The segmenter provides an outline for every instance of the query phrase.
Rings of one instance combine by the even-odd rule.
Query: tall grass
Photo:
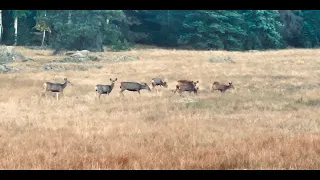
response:
[[[100,54],[110,57],[124,55],[140,56],[138,60],[118,63],[104,62],[92,62],[91,64],[103,65],[103,69],[90,69],[86,71],[42,71],[41,66],[55,59],[64,58],[57,56],[51,56],[51,50],[32,50],[21,47],[20,52],[36,61],[25,63],[16,63],[12,65],[24,71],[11,74],[1,74],[0,79],[0,169],[320,169],[320,134],[319,104],[320,50],[290,50],[255,52],[195,51],[152,49],[137,49],[126,52],[105,52]],[[121,81],[130,81],[145,82],[151,86],[152,77],[162,77],[168,82],[168,88],[159,88],[150,92],[141,89],[141,94],[125,91],[123,96],[119,95]],[[41,95],[42,84],[47,81],[62,82],[66,76],[75,86],[67,86],[62,97],[57,101],[53,95],[46,98]],[[200,80],[198,95],[184,93],[180,96],[172,92],[178,79]],[[109,96],[102,96],[99,101],[94,90],[94,84],[110,84],[109,78],[119,78]],[[213,81],[224,83],[232,82],[236,88],[228,90],[224,93],[210,92]],[[212,63],[207,60],[213,57],[229,57],[237,63]]]

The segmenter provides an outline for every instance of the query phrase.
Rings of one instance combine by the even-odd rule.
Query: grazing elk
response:
[[[228,89],[233,88],[234,90],[234,87],[232,83],[232,81],[231,83],[230,81],[228,85],[221,84],[218,82],[214,82],[212,86],[212,92],[217,90],[221,92],[224,92]]]
[[[152,90],[153,89],[157,86],[161,86],[167,88],[168,86],[167,87],[167,82],[166,82],[159,78],[153,78],[152,81],[152,88],[153,86]]]
[[[150,87],[145,83],[129,82],[121,82],[120,88],[121,90],[120,92],[123,96],[123,91],[127,90],[130,91],[137,91],[140,95],[140,90],[143,89],[148,89],[146,90],[151,91]]]
[[[117,78],[114,79],[114,80],[110,78],[111,84],[112,85],[105,85],[99,84],[95,85],[95,90],[98,94],[99,99],[101,98],[99,97],[103,94],[105,94],[109,95],[113,89],[114,85],[117,80]]]
[[[175,90],[174,93],[175,94],[178,89],[180,94],[184,91],[188,91],[189,93],[194,92],[196,95],[199,89],[196,85],[198,85],[196,84],[200,82],[199,81],[195,81],[183,80],[179,80]]]
[[[66,79],[68,78],[64,78],[64,81],[66,81],[62,84],[58,83],[46,82],[43,84],[43,93],[50,92],[54,92],[56,93],[56,97],[58,101],[59,99],[59,94],[63,94],[63,90],[66,88],[67,84],[73,85],[72,84],[69,80]]]

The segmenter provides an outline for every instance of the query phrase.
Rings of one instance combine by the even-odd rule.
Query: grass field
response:
[[[88,62],[88,64],[102,65],[103,69],[90,69],[86,71],[69,70],[65,71],[44,71],[40,68],[48,62],[64,57],[50,55],[53,51],[45,50],[35,50],[19,47],[18,49],[27,57],[34,59],[34,62],[13,63],[13,67],[24,70],[16,73],[0,74],[0,114],[0,169],[187,169],[320,169],[320,80],[320,50],[298,49],[256,52],[196,51],[170,50],[141,48],[125,52],[113,52],[95,53],[106,56],[133,55],[138,56],[139,60],[124,62]],[[151,88],[151,80],[154,76],[164,78],[168,83],[168,88],[159,88],[150,92],[141,89],[141,93],[124,91],[124,97],[119,94],[121,81],[129,81],[146,82]],[[45,97],[41,95],[43,83],[47,81],[62,82],[65,76],[74,86],[67,86],[62,97],[57,101],[54,96]],[[178,79],[200,80],[198,95],[185,93],[181,96],[172,92]],[[114,88],[109,96],[103,96],[99,100],[94,89],[95,84],[110,84],[109,78],[117,78]],[[235,88],[223,93],[210,91],[213,81],[224,83],[232,82]],[[212,63],[207,59],[229,57],[237,63]],[[71,67],[73,63],[59,63]]]

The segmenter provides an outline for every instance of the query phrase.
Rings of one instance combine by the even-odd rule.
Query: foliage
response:
[[[283,25],[281,24],[279,19],[278,19],[280,16],[278,11],[274,10],[251,10],[245,13],[245,19],[247,23],[248,39],[247,37],[246,44],[246,49],[277,49],[281,47],[282,45],[281,40],[282,42],[282,37],[280,33],[279,32]]]
[[[314,48],[319,46],[320,32],[320,11],[316,10],[198,10],[80,10],[2,10],[3,30],[3,43],[12,45],[14,41],[14,28],[13,23],[15,18],[18,18],[18,45],[38,45],[42,37],[38,34],[44,31],[49,32],[46,36],[47,44],[56,49],[63,49],[76,50],[87,49],[93,51],[103,51],[103,45],[109,46],[114,50],[128,50],[136,43],[178,48],[240,50],[246,50],[257,49],[255,50],[285,48],[289,46],[307,48]]]
[[[215,11],[199,10],[186,14],[185,20],[183,22],[183,26],[187,31],[180,36],[179,41],[180,44],[192,44],[195,48],[202,49],[216,49],[237,50],[242,49],[243,44],[242,41],[245,38],[246,34],[245,30],[242,27],[244,22],[241,15],[237,11],[219,10]]]

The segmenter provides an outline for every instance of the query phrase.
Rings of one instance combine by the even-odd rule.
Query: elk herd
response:
[[[197,85],[200,81],[182,80],[178,80],[174,91],[174,95],[178,90],[179,95],[183,92],[187,92],[197,94],[199,90],[199,86],[198,88]],[[51,92],[52,92],[56,93],[56,97],[58,101],[60,95],[63,94],[63,90],[67,87],[67,84],[74,85],[66,78],[64,78],[65,83],[59,83],[45,82],[43,85],[43,89],[42,93]],[[139,93],[140,95],[140,90],[145,89],[149,91],[151,91],[151,90],[147,83],[140,83],[136,82],[122,81],[124,82],[120,82],[120,94],[124,95],[123,94],[124,91],[135,91]],[[99,99],[101,95],[106,94],[104,95],[109,95],[112,91],[114,88],[115,83],[117,80],[117,78],[113,79],[110,78],[111,84],[109,85],[98,84],[94,86],[94,88],[98,95]],[[221,83],[215,81],[212,85],[212,92],[216,91],[225,92],[227,89],[234,88],[233,84],[230,81],[228,85],[223,84],[219,84]],[[166,82],[160,78],[154,78],[151,80],[152,88],[153,89],[157,86],[163,87],[167,88],[168,86],[167,82]]]

